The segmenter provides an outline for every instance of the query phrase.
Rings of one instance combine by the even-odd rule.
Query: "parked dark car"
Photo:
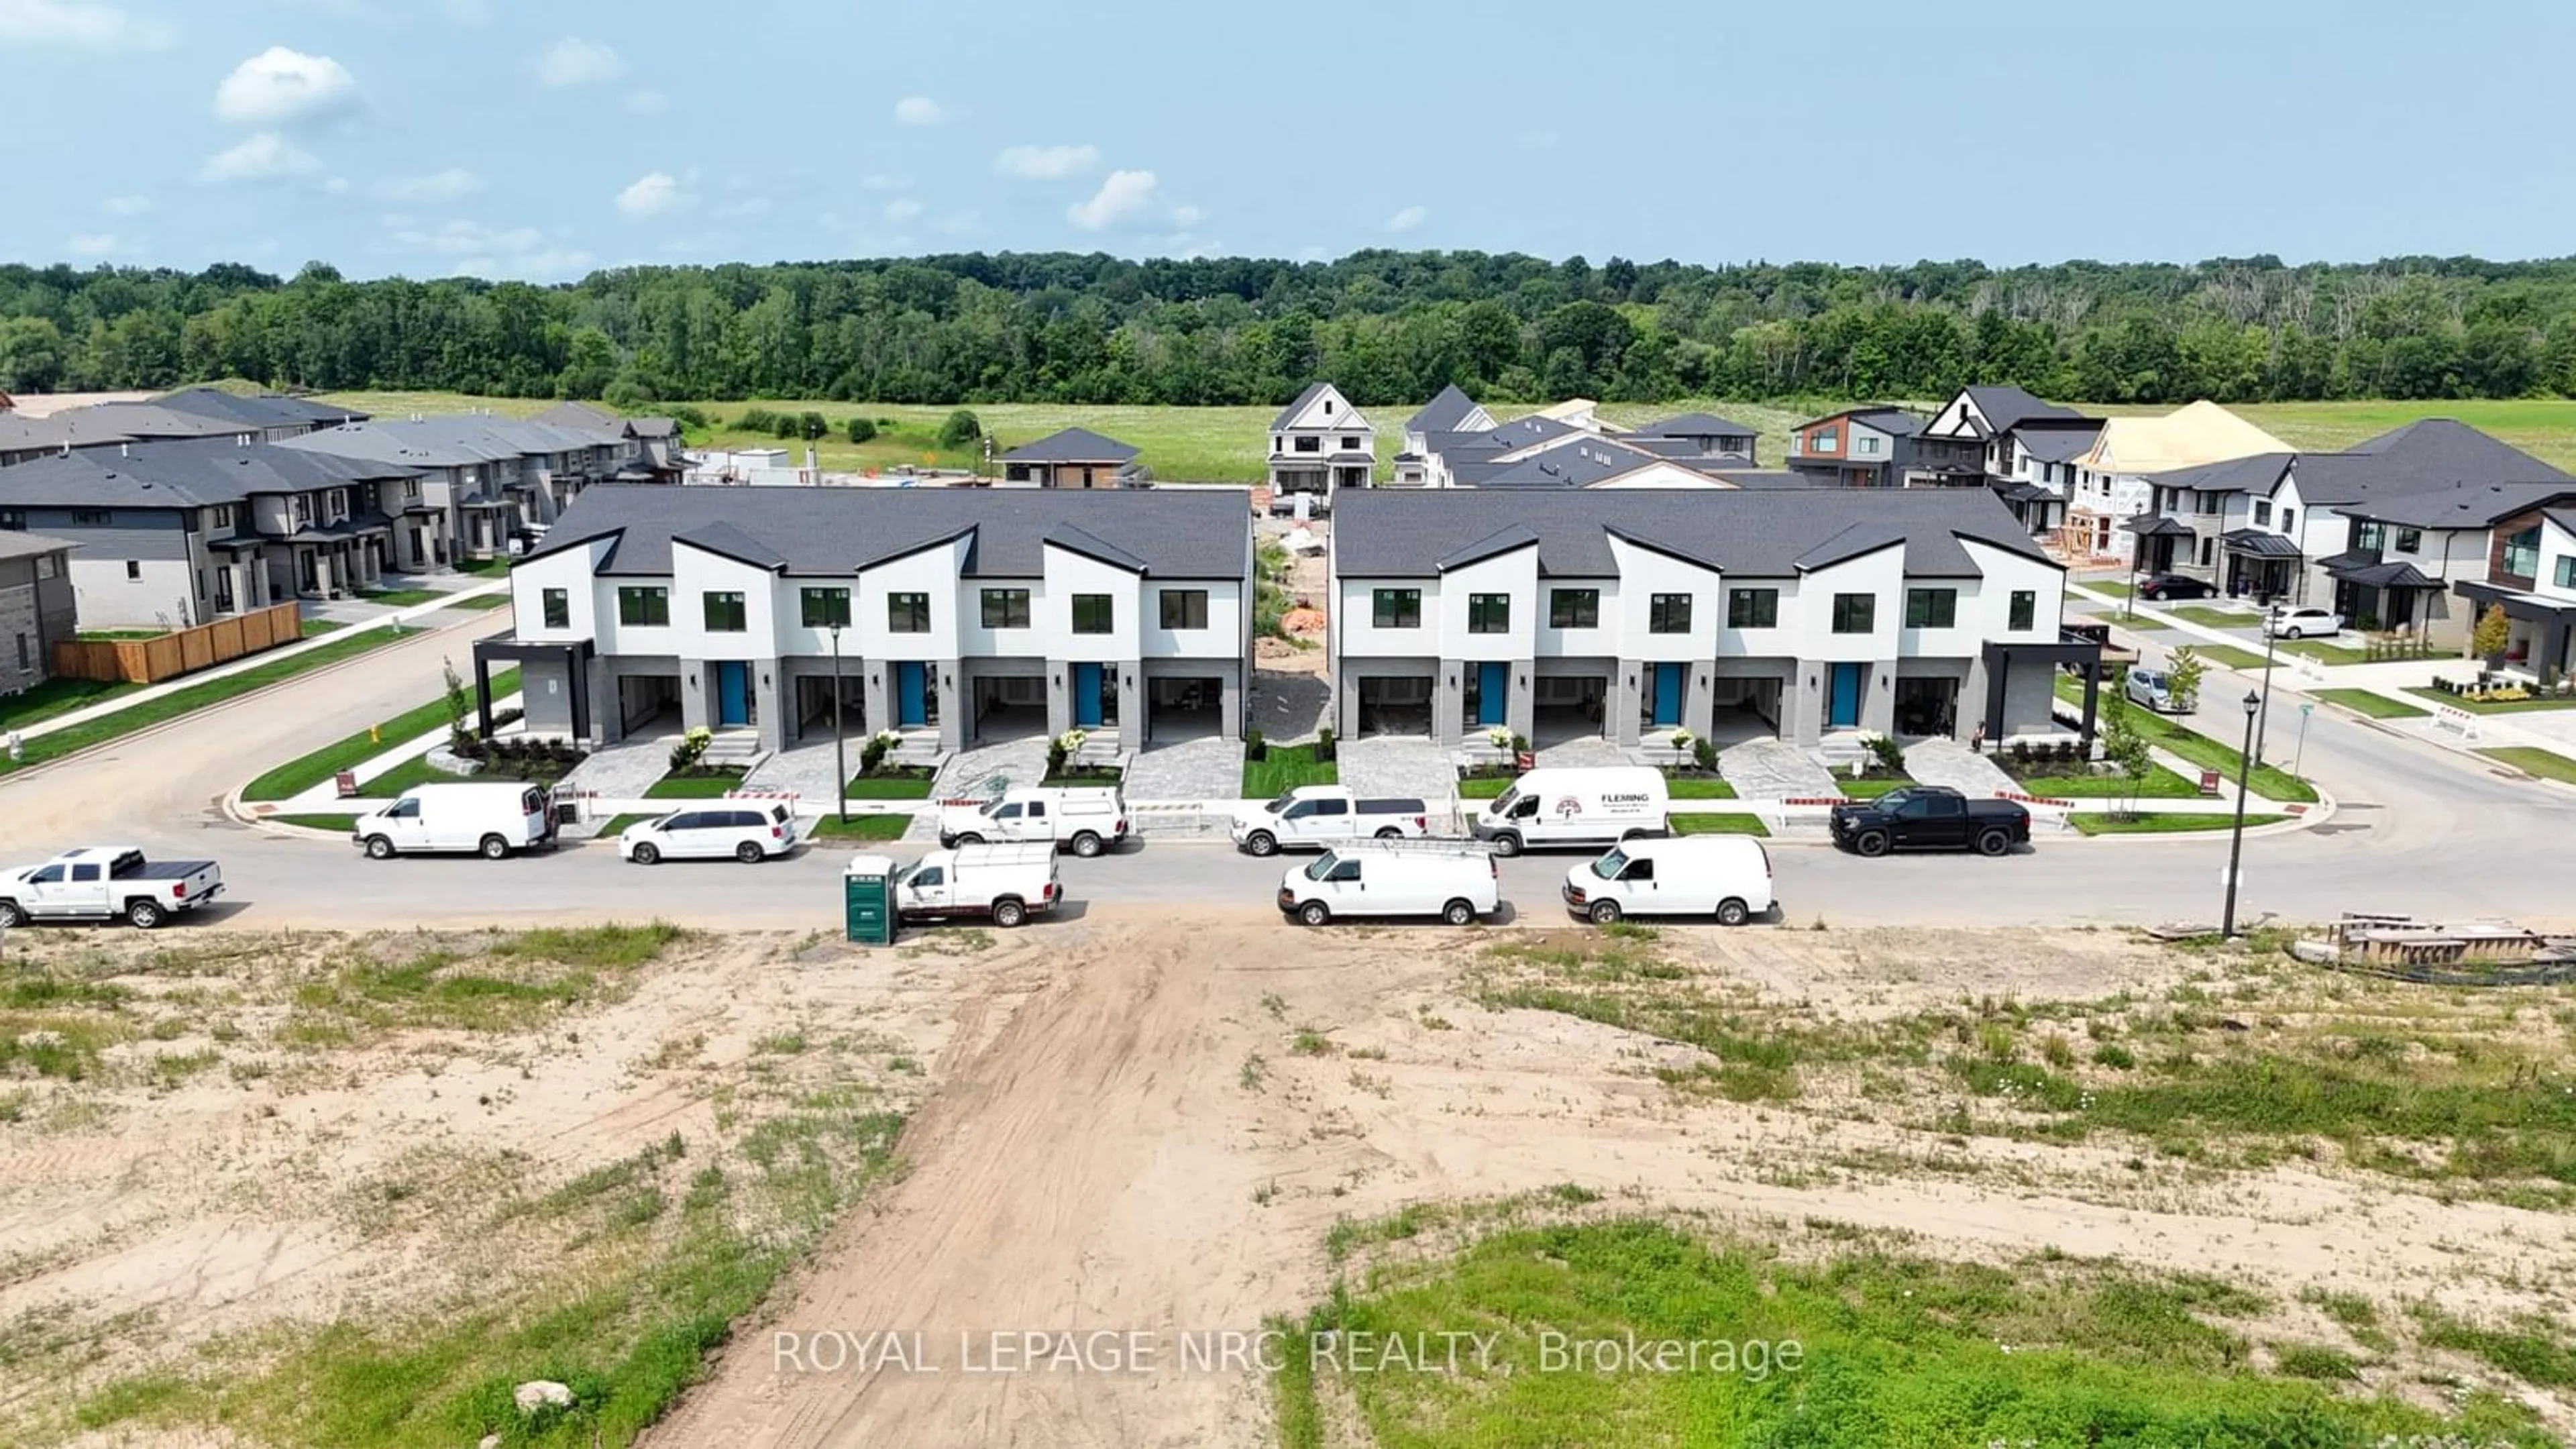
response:
[[[2150,576],[2138,585],[2137,593],[2140,598],[2158,602],[2179,599],[2203,599],[2217,597],[2217,586],[2207,581],[2179,574],[2164,573]]]
[[[1830,821],[1834,842],[1866,857],[1882,856],[1893,850],[1972,850],[1996,858],[2030,839],[2030,814],[2020,803],[2002,800],[1972,800],[1947,787],[1917,785],[1893,791],[1876,800],[1848,802],[1833,808]]]

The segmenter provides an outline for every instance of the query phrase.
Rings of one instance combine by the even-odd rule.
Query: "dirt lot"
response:
[[[2564,1050],[2569,1001],[2422,1001],[2095,932],[1666,931],[1652,941],[1586,931],[1288,930],[1267,914],[1099,911],[1079,921],[872,954],[784,938],[689,939],[533,1023],[373,1022],[335,1039],[309,990],[340,940],[267,942],[259,961],[75,963],[108,937],[46,940],[55,967],[127,989],[122,1030],[85,1076],[1,1075],[0,1224],[0,1392],[0,1439],[188,1430],[212,1401],[165,1390],[122,1416],[100,1392],[209,1342],[255,1369],[280,1351],[256,1327],[386,1319],[424,1303],[445,1314],[570,1264],[625,1263],[662,1240],[619,1236],[624,1218],[527,1210],[640,1158],[673,1192],[704,1163],[739,1167],[761,1120],[825,1091],[856,1090],[870,1110],[908,1113],[892,1175],[855,1184],[839,1225],[649,1440],[659,1444],[1259,1445],[1274,1442],[1268,1385],[1243,1372],[963,1372],[958,1337],[1010,1330],[1250,1331],[1327,1293],[1335,1227],[1417,1204],[1492,1199],[1575,1183],[1621,1210],[1906,1232],[1918,1251],[1999,1262],[2043,1248],[2382,1303],[2432,1302],[2459,1316],[2565,1315],[2570,1248],[2563,1195],[2325,1150],[2254,1150],[2227,1138],[2055,1132],[2014,1097],[2182,1042],[2206,1057],[2370,1016],[2405,1053],[2476,1035],[2485,1064],[2515,1044]],[[859,1354],[782,1373],[775,1333],[921,1334],[909,1363]],[[2457,1352],[2444,1371],[2576,1423],[2548,1390]],[[2372,1382],[2382,1392],[2434,1395],[2430,1381]],[[320,1439],[277,1427],[245,1439]]]

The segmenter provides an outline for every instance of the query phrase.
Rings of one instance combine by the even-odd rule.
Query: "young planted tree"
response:
[[[2126,708],[2115,708],[2108,714],[2103,737],[2104,759],[2117,769],[2125,789],[2116,801],[2116,812],[2122,819],[2133,815],[2139,787],[2155,767],[2146,739],[2131,726]]]
[[[2187,711],[2196,707],[2198,690],[2205,675],[2206,663],[2192,647],[2185,646],[2175,650],[2168,668],[2169,690],[2178,709]]]
[[[2471,636],[2471,650],[2475,656],[2492,664],[2501,660],[2510,644],[2510,625],[2502,606],[2491,603],[2478,619]]]
[[[442,670],[444,682],[443,700],[448,717],[451,744],[462,743],[468,738],[465,723],[469,702],[463,681],[449,659],[442,658]]]

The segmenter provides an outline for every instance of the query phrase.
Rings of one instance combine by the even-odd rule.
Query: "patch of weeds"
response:
[[[2276,1343],[2271,1346],[2277,1372],[2291,1377],[2331,1381],[2356,1381],[2360,1378],[2359,1365],[2348,1355],[2332,1347],[2303,1343]]]
[[[1287,1005],[1283,997],[1276,992],[1262,994],[1260,1001],[1261,1008],[1275,1020],[1283,1021]]]
[[[1295,1056],[1320,1057],[1331,1055],[1335,1049],[1334,1045],[1326,1034],[1314,1028],[1301,1028],[1292,1039],[1290,1049]]]
[[[1238,1076],[1239,1086],[1244,1090],[1256,1093],[1262,1091],[1267,1078],[1267,1062],[1258,1053],[1246,1055],[1240,1066]]]
[[[755,1051],[761,1054],[789,1056],[802,1054],[809,1046],[808,1040],[801,1029],[764,1036],[755,1043]]]

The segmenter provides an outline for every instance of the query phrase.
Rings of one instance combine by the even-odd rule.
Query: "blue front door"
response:
[[[1829,713],[1827,724],[1828,728],[1856,728],[1859,724],[1865,665],[1858,663],[1838,663],[1833,665]]]
[[[919,727],[927,724],[926,692],[926,665],[917,662],[895,664],[897,684],[897,722],[899,727]]]
[[[1659,726],[1677,726],[1681,720],[1683,681],[1687,665],[1676,663],[1664,663],[1655,665],[1652,724]]]
[[[1497,726],[1505,723],[1507,699],[1507,666],[1503,663],[1484,663],[1479,665],[1479,695],[1477,724],[1481,726]]]
[[[716,665],[718,692],[718,725],[726,727],[737,727],[749,724],[749,699],[747,681],[747,664],[738,662],[721,662]]]
[[[1077,727],[1088,729],[1100,726],[1103,722],[1103,670],[1101,664],[1074,664],[1075,722]]]

